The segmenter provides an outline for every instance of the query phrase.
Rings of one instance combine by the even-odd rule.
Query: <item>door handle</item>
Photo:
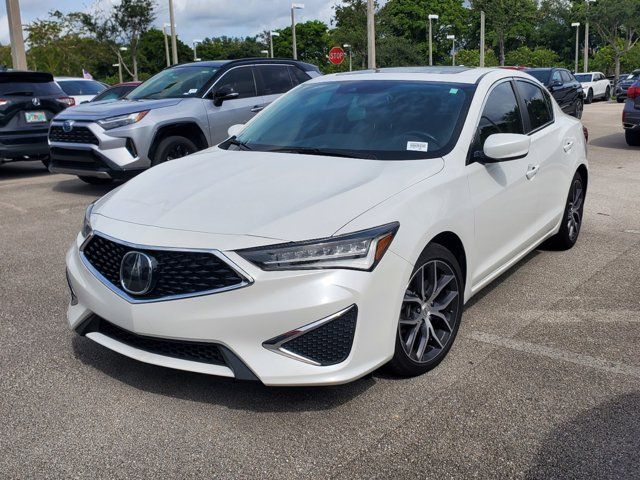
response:
[[[250,111],[256,113],[254,112],[259,112],[263,110],[265,107],[266,106],[255,105],[257,106],[253,106]]]
[[[566,141],[563,147],[564,152],[567,153],[573,148],[574,142],[573,140],[568,140],[570,141]]]
[[[529,165],[526,174],[526,178],[529,180],[533,179],[538,172],[539,170],[539,165]]]

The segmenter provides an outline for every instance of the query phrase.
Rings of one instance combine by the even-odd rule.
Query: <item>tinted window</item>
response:
[[[103,91],[106,87],[101,83],[89,80],[59,80],[58,83],[64,92],[68,95],[95,95]]]
[[[223,75],[216,85],[215,89],[217,90],[223,87],[229,87],[239,94],[238,98],[247,98],[256,96],[256,87],[251,67],[238,67],[232,69]]]
[[[561,71],[562,81],[565,83],[569,83],[573,81],[572,75],[569,72],[565,71]]]
[[[526,74],[527,73],[535,78],[542,83],[546,85],[547,84],[549,80],[550,72],[549,70],[526,70]]]
[[[128,91],[127,87],[112,87],[97,95],[92,101],[115,100],[121,98]]]
[[[552,82],[563,82],[562,75],[561,77],[561,72],[558,70],[554,70],[551,78]]]
[[[209,81],[217,70],[217,67],[201,66],[196,65],[170,68],[162,71],[146,81],[129,94],[128,98],[133,99],[154,98],[152,99],[195,97]]]
[[[298,67],[289,67],[291,75],[293,82],[293,86],[297,86],[298,84],[303,83],[310,79],[309,75],[308,75]]]
[[[260,87],[260,95],[267,95],[280,94],[286,92],[292,88],[292,81],[287,66],[273,65],[261,65],[256,67],[256,70]]]
[[[439,157],[451,149],[457,140],[475,89],[474,85],[437,82],[384,80],[350,80],[303,84],[272,105],[245,127],[236,138],[253,150],[264,151],[284,150],[291,151],[311,150],[316,154],[323,154],[327,151],[352,157],[396,160]]]
[[[505,82],[500,84],[491,91],[486,103],[480,120],[478,129],[480,145],[484,145],[485,140],[492,134],[501,133],[516,133],[520,134],[524,133],[523,129],[521,116],[516,97],[510,82]]]
[[[10,82],[8,83],[0,83],[0,95],[11,96],[11,95],[20,96],[35,96],[64,95],[64,93],[56,83],[52,82]]]
[[[530,120],[531,130],[535,130],[548,123],[552,120],[550,100],[539,87],[528,82],[517,81],[518,88],[520,95],[525,103],[528,115]]]
[[[589,74],[579,74],[574,77],[581,83],[591,82],[592,80],[592,76]]]

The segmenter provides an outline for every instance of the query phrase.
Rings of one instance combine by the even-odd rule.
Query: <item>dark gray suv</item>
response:
[[[67,110],[53,119],[49,133],[52,172],[74,174],[87,183],[104,183],[120,178],[127,178],[157,164],[184,156],[217,144],[226,138],[230,125],[245,123],[266,106],[288,90],[320,74],[316,66],[293,60],[260,58],[229,61],[205,61],[180,65],[165,69],[136,88],[120,101],[87,103]]]

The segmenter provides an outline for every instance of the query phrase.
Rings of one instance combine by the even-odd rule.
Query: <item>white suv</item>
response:
[[[608,100],[611,95],[611,83],[602,72],[587,72],[573,75],[581,83],[585,98],[585,103],[589,104],[596,99]]]

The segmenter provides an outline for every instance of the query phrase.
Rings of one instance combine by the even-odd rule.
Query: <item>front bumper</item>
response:
[[[156,338],[218,345],[227,350],[258,379],[266,385],[324,385],[344,383],[357,379],[387,362],[394,353],[397,318],[404,292],[412,267],[409,263],[389,250],[373,272],[336,269],[282,272],[263,272],[231,251],[222,253],[251,276],[255,282],[248,287],[209,295],[168,301],[135,304],[114,293],[86,268],[78,251],[82,240],[80,236],[67,254],[68,278],[76,300],[67,308],[70,327],[76,330],[94,314],[120,328],[137,335]],[[350,353],[342,363],[325,366],[309,363],[277,351],[265,342],[347,309],[353,305],[357,306],[357,320]],[[87,333],[88,338],[122,354],[149,363],[184,370],[230,377],[247,378],[245,374],[238,375],[237,365],[215,365],[154,354],[130,346],[100,333]],[[143,227],[134,227],[124,241],[140,243],[145,236]],[[167,247],[182,247],[172,242],[175,237],[167,236],[161,244]],[[199,248],[210,248],[216,244],[204,241]]]
[[[139,173],[150,166],[150,162],[141,152],[146,151],[146,146],[141,145],[141,141],[134,137],[145,136],[144,128],[121,128],[116,131],[106,131],[94,122],[84,121],[74,121],[73,128],[78,129],[87,129],[94,139],[94,143],[84,143],[73,141],[56,141],[49,137],[49,144],[51,151],[50,172],[105,178],[122,179],[129,178]],[[62,127],[64,122],[60,120],[55,120],[51,122],[51,127]]]

